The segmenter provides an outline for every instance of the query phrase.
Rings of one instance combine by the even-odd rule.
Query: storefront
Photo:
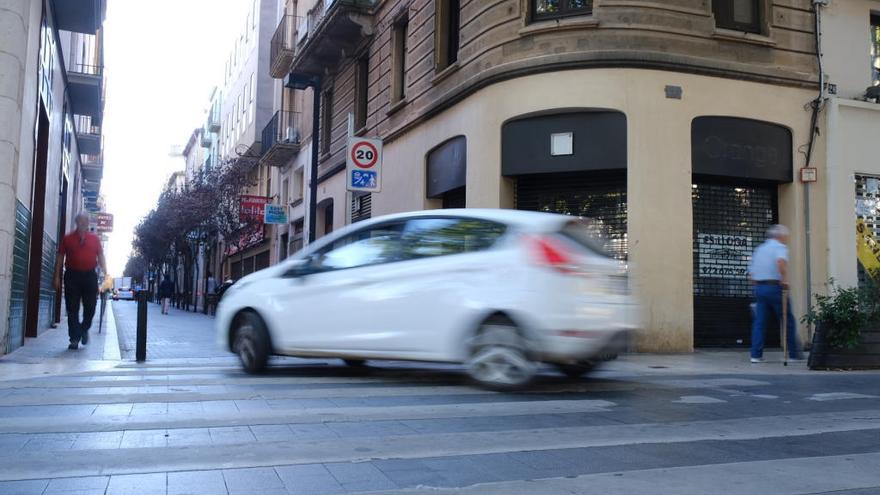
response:
[[[803,315],[807,298],[803,186],[793,182],[793,170],[800,165],[795,149],[808,141],[809,114],[802,105],[816,95],[813,91],[705,76],[635,69],[587,69],[532,75],[493,84],[405,134],[385,142],[383,192],[372,196],[373,215],[462,204],[449,196],[462,190],[468,208],[510,208],[588,216],[601,222],[611,253],[629,264],[631,293],[640,301],[638,349],[647,352],[685,352],[701,347],[749,345],[751,288],[747,272],[749,257],[773,222],[791,227],[792,301],[795,314]],[[815,287],[826,280],[825,194],[813,188],[812,280]],[[824,172],[824,148],[819,145],[814,158],[821,178]],[[666,86],[679,87],[681,93],[663,91]],[[806,326],[799,325],[802,338],[806,338]],[[545,91],[549,87],[566,89],[562,91]],[[451,152],[455,141],[461,152]]]
[[[698,117],[692,121],[692,156],[693,246],[694,338],[695,346],[744,346],[750,343],[752,289],[748,269],[753,250],[764,241],[768,227],[779,222],[778,184],[792,182],[792,140],[790,131],[782,126],[748,119],[727,117]],[[775,331],[766,336],[768,346],[778,345],[779,337]]]
[[[515,119],[502,126],[502,174],[515,180],[515,205],[516,209],[559,213],[592,218],[600,224],[607,243],[607,249],[618,259],[627,259],[627,235],[626,118],[623,113],[610,111],[577,111]]]

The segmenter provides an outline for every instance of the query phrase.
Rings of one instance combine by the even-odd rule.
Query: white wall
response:
[[[880,13],[880,0],[831,0],[829,6],[823,10],[823,38],[824,70],[829,76],[829,82],[838,85],[838,96],[845,98],[857,98],[863,96],[865,89],[872,85],[871,75],[870,40],[870,12]]]

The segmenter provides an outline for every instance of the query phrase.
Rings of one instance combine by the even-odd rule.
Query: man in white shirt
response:
[[[774,314],[779,322],[782,318],[782,301],[783,289],[788,289],[788,245],[789,231],[784,225],[773,225],[767,232],[768,239],[755,249],[749,270],[754,289],[756,303],[752,330],[751,363],[763,363],[763,352],[765,333],[765,324],[770,314]],[[790,302],[788,300],[786,335],[787,333],[789,357],[793,360],[802,359]]]

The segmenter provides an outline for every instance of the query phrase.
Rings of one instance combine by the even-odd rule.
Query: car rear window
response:
[[[611,258],[613,253],[609,245],[609,239],[604,235],[600,224],[592,220],[580,219],[573,221],[567,222],[560,231],[559,234],[580,246],[598,255]]]
[[[441,256],[486,250],[492,247],[495,243],[506,231],[506,225],[480,219],[466,218],[416,218],[408,221],[402,237],[403,255],[405,259]]]

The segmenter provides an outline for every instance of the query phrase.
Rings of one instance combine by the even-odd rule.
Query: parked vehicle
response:
[[[114,292],[113,300],[135,300],[135,292],[132,288],[128,287],[123,287],[118,290]]]
[[[134,292],[131,288],[132,281],[132,277],[118,277],[113,279],[113,300],[134,300]]]
[[[283,263],[244,277],[226,291],[217,311],[216,328],[219,343],[239,355],[243,367],[250,372],[262,371],[270,355],[340,357],[351,365],[361,365],[367,359],[389,359],[465,363],[470,376],[479,383],[497,389],[520,388],[532,380],[541,362],[551,363],[570,376],[581,376],[601,361],[611,359],[627,349],[634,304],[629,292],[625,264],[608,256],[587,221],[564,215],[506,210],[464,209],[420,212],[387,216],[351,225],[316,242]]]

